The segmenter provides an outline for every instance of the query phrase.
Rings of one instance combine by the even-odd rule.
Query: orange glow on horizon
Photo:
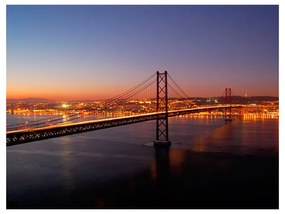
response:
[[[53,85],[54,86],[45,85],[33,84],[22,84],[24,83],[19,84],[13,83],[11,84],[7,83],[6,98],[9,99],[37,98],[39,98],[54,100],[83,100],[102,99],[106,99],[111,98],[118,95],[131,88],[131,86],[123,85],[111,85],[113,86],[105,85],[98,85],[100,84],[93,85],[87,84],[78,86],[74,84],[75,85],[65,83]]]
[[[103,99],[110,98],[116,95],[114,93],[104,91],[104,93],[96,92],[98,93],[80,93],[72,91],[68,92],[61,91],[57,92],[45,91],[27,91],[21,90],[23,91],[16,91],[10,92],[12,91],[7,91],[6,98],[9,99],[13,99],[34,98],[40,98],[54,100],[80,100]]]

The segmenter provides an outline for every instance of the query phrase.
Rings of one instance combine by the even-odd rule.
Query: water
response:
[[[62,137],[15,146],[7,147],[7,208],[176,208],[278,208],[278,120],[235,121],[227,124],[220,118],[200,118],[178,117],[169,119],[169,133],[172,144],[171,149],[154,149],[150,143],[155,137],[155,121],[151,121]],[[220,197],[209,197],[217,193]]]

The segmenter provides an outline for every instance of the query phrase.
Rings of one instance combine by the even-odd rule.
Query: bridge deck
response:
[[[135,123],[142,122],[162,118],[166,116],[165,112],[154,112],[156,113],[151,113],[139,115],[123,117],[114,118],[88,121],[57,125],[54,125],[45,127],[25,129],[12,131],[8,131],[6,134],[6,140],[7,146],[15,145],[29,142],[36,141],[57,137],[74,134],[96,130],[101,129],[119,126]],[[220,109],[231,108],[240,108],[240,105],[231,105],[233,106],[226,105],[218,106],[195,108],[179,110],[173,110],[168,112],[168,117],[171,117],[185,114],[216,110]]]

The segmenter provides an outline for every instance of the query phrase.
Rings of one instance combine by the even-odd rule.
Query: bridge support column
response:
[[[225,108],[224,116],[225,120],[225,122],[230,122],[232,121],[231,106],[232,102],[231,97],[231,88],[225,88],[225,104],[230,104],[230,108],[226,109],[228,108]]]
[[[169,141],[168,130],[168,101],[167,80],[167,71],[163,72],[165,73],[159,73],[161,72],[157,71],[157,102],[156,111],[159,112],[166,112],[163,116],[156,119],[156,139],[154,142],[154,146],[169,146],[171,145],[171,141]]]

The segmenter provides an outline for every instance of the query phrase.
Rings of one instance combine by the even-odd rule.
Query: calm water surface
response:
[[[247,157],[278,157],[278,120],[265,120],[245,121],[237,120],[231,123],[225,124],[224,120],[215,118],[204,119],[183,117],[169,118],[169,133],[172,145],[168,151],[154,149],[151,144],[155,137],[155,121],[141,123],[67,136],[15,146],[7,147],[7,208],[98,208],[102,207],[113,208],[129,207],[134,208],[164,208],[173,203],[173,207],[190,208],[216,207],[220,208],[231,207],[247,207],[247,201],[227,201],[229,197],[223,197],[214,204],[212,199],[206,197],[199,199],[200,190],[194,189],[202,186],[201,181],[206,180],[212,189],[220,182],[224,182],[229,185],[229,177],[238,186],[250,180],[256,179],[255,174],[266,173],[276,166],[276,162],[268,167],[269,170],[264,171],[255,159],[246,163],[236,158],[240,156]],[[39,118],[23,118],[12,115],[7,117],[7,124],[17,123],[30,119],[34,120]],[[276,201],[276,191],[269,196]],[[170,194],[175,195],[176,201],[170,200]],[[162,186],[172,187],[168,193]],[[274,170],[274,189],[276,186],[276,174]],[[240,172],[237,182],[234,172]],[[185,195],[192,200],[192,204],[185,199]],[[253,203],[249,207],[263,207]],[[263,178],[271,178],[270,174],[265,174]],[[261,170],[256,172],[250,177],[253,170]],[[240,171],[245,163],[245,171]],[[212,176],[210,184],[208,179],[211,174]],[[157,197],[164,198],[162,203]],[[210,154],[206,156],[200,156],[200,154]],[[275,207],[276,203],[268,207]],[[225,173],[229,176],[220,176]],[[198,194],[192,195],[196,190]],[[221,154],[216,156],[211,154]],[[260,185],[264,185],[261,181]]]

